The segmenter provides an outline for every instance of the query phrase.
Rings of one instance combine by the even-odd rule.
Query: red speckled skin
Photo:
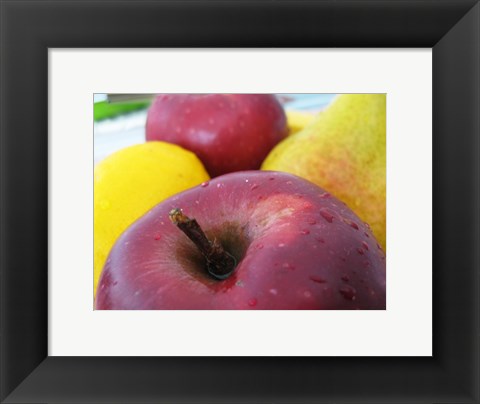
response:
[[[146,141],[165,141],[177,144],[195,153],[201,160],[212,177],[235,171],[258,169],[270,150],[281,140],[287,136],[288,131],[285,113],[275,96],[266,94],[161,94],[155,98],[148,112],[146,126]]]
[[[232,173],[222,176],[170,198],[159,204],[130,226],[117,241],[113,248],[102,273],[96,298],[96,309],[354,309],[386,309],[386,269],[385,256],[368,227],[345,205],[310,182],[286,173],[262,171]],[[239,262],[233,274],[225,280],[215,280],[205,273],[203,261],[192,242],[169,220],[170,209],[181,207],[185,214],[196,219],[209,237],[217,237],[228,251],[237,256]]]

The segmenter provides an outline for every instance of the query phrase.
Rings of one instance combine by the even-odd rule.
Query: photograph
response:
[[[94,205],[94,236],[93,301],[95,310],[386,310],[386,93],[291,94],[209,93],[115,94],[95,93],[93,97],[94,166],[93,171]]]
[[[229,1],[0,0],[0,404],[31,403],[220,403],[243,404],[354,403],[480,403],[480,281],[480,0],[408,1],[377,0]]]

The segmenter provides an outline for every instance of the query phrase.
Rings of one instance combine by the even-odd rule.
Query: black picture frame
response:
[[[445,402],[468,403],[479,402],[479,216],[480,6],[478,0],[356,1],[351,0],[299,1],[103,1],[1,0],[1,111],[1,209],[0,213],[1,283],[1,384],[0,399],[2,403],[153,402],[197,403],[390,402]],[[433,357],[48,357],[48,332],[48,48],[236,47],[425,47],[433,50]],[[81,72],[72,72],[72,79],[81,80]]]

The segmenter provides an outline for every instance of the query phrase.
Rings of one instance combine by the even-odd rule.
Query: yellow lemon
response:
[[[101,272],[110,250],[117,239],[129,225],[161,201],[175,194],[199,184],[210,179],[200,160],[192,153],[176,145],[164,142],[149,142],[125,148],[107,157],[96,166],[94,172],[94,292],[95,294]]]
[[[294,110],[286,110],[287,122],[289,131],[289,135],[294,134],[302,130],[316,119],[316,114],[307,112],[303,112]]]

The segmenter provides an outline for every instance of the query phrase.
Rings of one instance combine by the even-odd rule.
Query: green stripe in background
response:
[[[146,101],[119,103],[110,103],[107,101],[103,101],[94,103],[94,120],[98,121],[114,117],[126,113],[148,108],[151,102],[150,101]]]

